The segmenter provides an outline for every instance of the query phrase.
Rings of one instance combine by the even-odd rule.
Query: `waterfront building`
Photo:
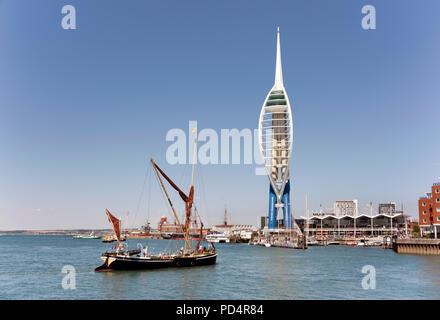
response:
[[[419,198],[418,202],[419,216],[419,221],[420,231],[422,235],[429,233],[433,233],[435,238],[437,239],[440,228],[440,183],[437,182],[433,184],[431,188],[431,192],[427,192],[426,196]]]
[[[182,227],[176,222],[168,222],[166,217],[163,216],[158,223],[158,226],[157,231],[162,234],[183,234]],[[193,235],[198,234],[200,231],[200,226],[194,222],[192,222],[189,229],[189,233]],[[206,228],[203,229],[203,234],[206,234],[210,230]]]
[[[378,209],[379,214],[392,214],[396,212],[396,203],[394,202],[389,202],[391,203],[387,203],[379,204],[379,211]]]
[[[210,231],[223,233],[226,235],[231,236],[235,236],[249,232],[251,233],[257,231],[257,227],[250,225],[239,224],[236,224],[232,225],[217,225],[212,227]]]
[[[358,200],[353,200],[349,201],[337,201],[335,202],[333,207],[334,213],[334,215],[339,217],[342,216],[350,216],[354,217],[358,215]]]
[[[368,214],[359,214],[355,211],[351,210],[348,214],[323,213],[322,211],[314,214],[310,217],[303,217],[297,220],[297,224],[308,236],[325,237],[339,237],[343,236],[347,237],[362,236],[377,236],[392,235],[407,236],[411,230],[408,230],[408,216],[404,215],[403,211],[396,211],[394,204],[394,209],[389,213],[380,213],[378,208],[378,213],[374,215],[372,213]]]
[[[210,234],[214,239],[220,237],[228,240],[225,242],[230,242],[231,239],[237,240],[246,240],[246,241],[250,240],[253,234],[258,230],[256,226],[251,225],[237,224],[228,224],[227,211],[225,207],[224,222],[221,224],[213,226],[210,230]]]
[[[284,219],[280,218],[276,220],[275,229],[273,228],[269,228],[269,217],[267,216],[263,216],[261,217],[260,226],[260,230],[264,230],[270,232],[277,232],[278,229],[287,229],[283,226],[285,226],[284,221]]]
[[[224,221],[223,224],[213,226],[211,229],[211,233],[218,233],[223,235],[228,238],[235,237],[235,238],[250,239],[253,233],[257,231],[257,227],[252,225],[236,224],[228,224],[227,215],[227,210],[225,209]]]
[[[263,229],[267,227],[268,225],[268,216],[261,216],[260,225],[260,229]]]
[[[275,81],[262,106],[259,121],[258,133],[260,150],[269,179],[269,197],[268,220],[268,229],[275,229],[277,226],[277,219],[283,214],[283,219],[284,227],[288,229],[292,228],[292,217],[290,211],[290,179],[289,166],[292,153],[293,133],[292,113],[288,96],[284,86],[281,58],[280,39],[280,32],[278,27],[277,34],[277,41],[276,62]]]

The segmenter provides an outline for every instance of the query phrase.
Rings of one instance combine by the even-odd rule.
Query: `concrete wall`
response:
[[[394,244],[394,248],[397,253],[417,254],[426,255],[440,255],[440,240],[432,239],[397,239]]]

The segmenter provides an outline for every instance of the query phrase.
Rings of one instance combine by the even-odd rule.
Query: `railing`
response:
[[[355,227],[357,228],[351,227],[340,227],[339,231],[342,232],[351,232],[355,230],[357,231],[355,232],[367,231],[371,231],[371,227]],[[384,228],[380,227],[374,226],[372,231],[388,231],[392,229],[389,226]],[[323,227],[322,230],[324,232],[338,232],[338,228],[329,228]],[[305,231],[308,232],[306,231],[320,232],[321,228],[320,227],[312,228],[314,227],[307,228],[306,226]],[[392,230],[398,230],[399,228],[393,226]]]

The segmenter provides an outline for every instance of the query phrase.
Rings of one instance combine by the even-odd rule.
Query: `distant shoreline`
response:
[[[16,230],[4,231],[0,231],[0,235],[67,235],[87,233],[95,232],[95,234],[107,234],[113,231],[110,229],[70,229],[68,230]]]

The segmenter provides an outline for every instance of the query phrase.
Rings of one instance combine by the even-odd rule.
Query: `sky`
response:
[[[291,199],[294,218],[304,215],[307,194],[309,209],[330,208],[335,200],[358,199],[360,212],[370,212],[366,207],[372,200],[375,212],[379,203],[394,201],[413,217],[417,216],[417,201],[440,177],[440,152],[438,134],[440,116],[439,1],[389,0],[214,1],[198,0],[178,1],[54,0],[50,1],[0,0],[0,230],[43,229],[109,228],[104,208],[126,219],[129,226],[138,227],[148,219],[154,226],[162,215],[171,216],[148,161],[151,156],[185,191],[190,187],[190,165],[169,165],[165,154],[171,143],[165,139],[168,131],[176,127],[188,132],[188,121],[197,121],[198,129],[256,129],[262,104],[273,84],[275,68],[276,28],[280,26],[284,83],[292,105],[294,134],[291,168]],[[222,223],[226,206],[230,223],[257,224],[260,216],[267,214],[269,183],[267,177],[255,175],[256,164],[196,165],[195,199],[199,214],[207,225]],[[361,8],[368,3],[376,8],[376,30],[363,30]],[[76,10],[76,30],[64,30],[61,26],[63,5],[73,5]],[[179,212],[183,214],[183,202],[173,193],[172,198]]]

